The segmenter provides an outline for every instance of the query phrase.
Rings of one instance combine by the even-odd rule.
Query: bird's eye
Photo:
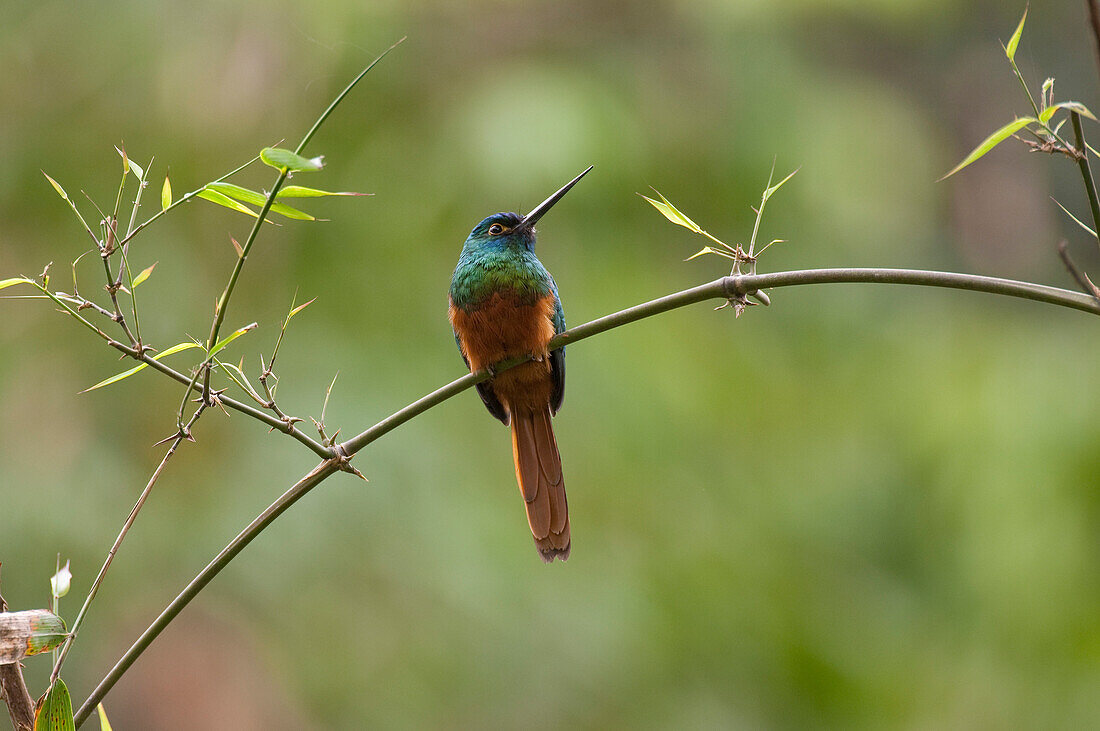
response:
[[[498,235],[504,232],[504,227],[498,223],[494,223],[489,227],[488,232],[492,235]]]

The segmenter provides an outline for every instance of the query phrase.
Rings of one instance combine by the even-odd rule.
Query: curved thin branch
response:
[[[879,283],[942,287],[991,293],[1048,303],[1100,315],[1100,303],[1084,294],[1054,287],[993,277],[921,270],[837,268],[725,277],[605,316],[568,330],[550,341],[551,350],[562,347],[630,323],[705,300],[742,298],[760,289],[824,283]],[[465,375],[410,404],[336,447],[339,456],[325,460],[283,494],[234,538],[187,586],[142,634],[98,685],[75,715],[77,727],[84,722],[98,703],[140,655],[203,588],[270,523],[325,479],[345,467],[351,456],[382,436],[427,410],[489,378],[488,370]],[[496,364],[493,371],[498,373],[526,361],[523,357]]]
[[[310,490],[338,469],[340,464],[338,460],[326,460],[304,477],[257,517],[243,530],[206,566],[164,610],[103,679],[74,716],[77,728],[85,721],[105,695],[138,657],[193,598],[242,550],[269,524]]]

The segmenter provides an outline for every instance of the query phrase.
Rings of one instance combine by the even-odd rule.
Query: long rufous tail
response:
[[[540,410],[518,410],[511,414],[511,428],[516,475],[525,503],[530,527],[540,556],[547,564],[557,558],[567,560],[570,552],[570,531],[565,488],[559,452],[551,424],[551,413],[548,405]]]

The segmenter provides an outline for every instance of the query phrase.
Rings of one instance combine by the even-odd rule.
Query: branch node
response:
[[[349,463],[354,455],[350,455],[341,444],[335,444],[333,447],[334,456],[330,458],[330,462],[340,470],[354,475],[365,481],[369,481],[361,472]]]

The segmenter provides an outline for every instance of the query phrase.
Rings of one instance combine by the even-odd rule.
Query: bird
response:
[[[493,376],[475,386],[489,414],[510,426],[516,477],[538,553],[546,564],[570,557],[571,539],[566,495],[559,451],[550,418],[560,409],[564,396],[565,362],[564,348],[548,351],[549,340],[565,330],[564,313],[555,280],[535,255],[536,231],[533,225],[593,168],[589,167],[523,217],[513,212],[496,213],[481,220],[467,236],[451,280],[448,312],[455,340],[463,359],[472,372],[489,369]],[[492,373],[493,364],[516,357],[530,357],[528,361],[499,373]]]

